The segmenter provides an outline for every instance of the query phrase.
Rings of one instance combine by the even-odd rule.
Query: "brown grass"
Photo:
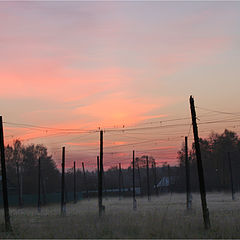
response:
[[[152,197],[150,202],[145,198],[137,198],[137,211],[132,211],[132,198],[123,199],[119,201],[118,198],[111,198],[102,200],[106,210],[105,214],[100,220],[98,216],[97,199],[85,200],[80,201],[76,204],[71,203],[67,204],[67,214],[64,218],[60,216],[60,204],[43,207],[41,213],[37,213],[37,208],[25,208],[21,209],[13,208],[10,209],[11,221],[13,228],[13,233],[3,233],[4,225],[0,225],[0,238],[101,238],[240,238],[240,202],[238,199],[234,201],[231,200],[231,195],[211,193],[207,197],[211,223],[211,229],[207,231],[204,229],[201,208],[200,196],[196,194],[193,195],[193,202],[192,211],[186,212],[185,194],[168,194],[157,197]],[[1,208],[0,215],[1,223],[5,219]]]

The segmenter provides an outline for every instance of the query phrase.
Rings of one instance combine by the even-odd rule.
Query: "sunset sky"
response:
[[[80,165],[83,160],[89,170],[96,168],[96,157],[99,152],[99,129],[104,129],[104,161],[106,168],[122,163],[125,168],[129,166],[133,148],[138,156],[151,155],[156,159],[159,167],[165,161],[172,165],[176,164],[177,151],[181,148],[185,136],[189,136],[191,142],[192,136],[189,103],[189,95],[194,96],[199,123],[199,137],[207,137],[213,130],[222,133],[226,127],[239,133],[240,107],[240,2],[203,2],[199,1],[183,2],[145,2],[141,1],[123,2],[83,2],[79,1],[71,2],[26,2],[0,2],[0,107],[4,122],[5,143],[12,144],[13,140],[19,138],[24,144],[39,143],[47,146],[55,161],[59,164],[61,160],[61,147],[66,146],[67,167],[71,167],[74,160]]]

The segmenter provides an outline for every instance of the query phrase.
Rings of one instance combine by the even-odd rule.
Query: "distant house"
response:
[[[160,192],[166,192],[170,191],[170,187],[174,185],[175,185],[176,181],[176,177],[175,176],[171,176],[170,179],[170,183],[169,181],[169,177],[162,177],[162,178],[157,185],[157,189],[158,188]]]

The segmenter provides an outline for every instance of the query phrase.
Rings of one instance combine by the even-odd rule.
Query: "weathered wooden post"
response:
[[[66,215],[66,209],[65,194],[65,147],[62,147],[62,172],[61,187],[61,215],[64,216]]]
[[[102,204],[102,186],[103,180],[102,182],[103,178],[103,132],[101,129],[100,134],[100,156],[99,173],[99,216],[101,217],[104,210],[104,206]]]
[[[203,216],[205,229],[209,229],[210,227],[209,211],[208,211],[206,199],[206,195],[205,186],[203,169],[201,155],[199,140],[198,134],[198,130],[196,120],[196,115],[194,103],[194,100],[192,96],[190,96],[190,104],[192,119],[193,130],[195,147],[196,154],[197,160],[198,173],[199,179],[199,184],[201,197]]]

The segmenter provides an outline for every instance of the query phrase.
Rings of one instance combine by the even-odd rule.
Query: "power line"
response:
[[[239,116],[240,114],[240,112],[229,112],[214,110],[206,108],[198,107],[196,105],[196,108],[208,111],[222,114],[235,115]]]
[[[4,124],[16,126],[22,126],[24,128],[31,128],[29,129],[34,128],[36,130],[53,130],[65,132],[78,132],[80,133],[91,132],[95,131],[96,132],[99,130],[91,129],[93,130],[88,130],[76,128],[57,128],[42,126],[35,125],[22,123],[5,122],[3,122]]]

